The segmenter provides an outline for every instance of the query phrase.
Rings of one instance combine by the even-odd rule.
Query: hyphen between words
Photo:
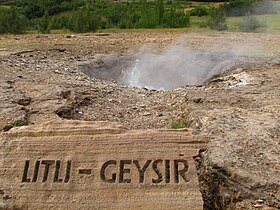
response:
[[[110,160],[103,163],[99,171],[99,176],[100,180],[106,183],[151,183],[155,184],[166,183],[185,183],[189,181],[188,174],[189,166],[187,160],[181,159],[168,160],[158,159],[153,160],[148,160],[144,161],[134,160]],[[26,160],[24,166],[22,181],[30,183],[39,182],[69,183],[71,176],[75,171],[72,166],[72,161],[68,160],[62,165],[63,162],[59,160],[38,160],[34,161]],[[78,174],[89,175],[93,173],[91,169],[79,169]],[[132,176],[132,174],[137,174],[136,176]]]

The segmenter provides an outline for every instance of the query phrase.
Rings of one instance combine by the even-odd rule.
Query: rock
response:
[[[67,35],[66,38],[76,38],[76,36],[74,35]]]
[[[27,110],[22,106],[25,106],[29,104],[31,100],[31,98],[25,96],[21,93],[15,90],[11,85],[0,80],[0,97],[1,101],[0,106],[0,131],[7,131],[13,127],[21,126],[23,125],[27,125],[28,123],[28,110]]]
[[[74,119],[75,116],[77,111],[76,111],[74,107],[69,105],[67,106],[68,105],[64,106],[63,106],[57,109],[55,112],[59,117],[66,119]]]
[[[60,94],[63,99],[69,99],[71,95],[71,90],[63,90],[63,92],[62,90]]]
[[[203,99],[202,101],[202,98],[195,98],[194,97],[193,102],[198,103],[202,103]]]
[[[21,97],[16,99],[13,99],[13,102],[23,106],[26,106],[30,104],[31,100],[31,98],[26,96]]]
[[[3,199],[5,200],[12,199],[12,196],[8,195],[3,195]]]
[[[152,114],[148,112],[144,112],[143,115],[144,116],[150,116]]]
[[[94,122],[62,120],[60,121],[52,121],[38,125],[15,128],[6,133],[0,135],[0,145],[8,145],[1,148],[0,171],[5,171],[1,176],[1,187],[5,193],[13,196],[4,196],[4,210],[16,206],[20,207],[27,206],[31,209],[48,209],[54,206],[64,209],[77,209],[77,206],[90,209],[106,209],[110,208],[133,209],[154,209],[159,210],[163,208],[173,209],[176,205],[176,209],[197,210],[203,209],[203,201],[199,189],[196,169],[193,157],[198,155],[200,149],[205,150],[207,138],[193,136],[189,130],[179,131],[164,130],[136,131],[127,131],[121,124],[106,122]],[[76,200],[68,199],[69,195]],[[51,193],[51,196],[44,196]]]
[[[53,71],[57,74],[61,74],[61,71],[57,70]]]
[[[261,204],[254,204],[253,207],[256,208],[262,208],[264,206]]]

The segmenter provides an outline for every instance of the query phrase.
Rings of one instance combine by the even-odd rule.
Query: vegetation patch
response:
[[[250,15],[250,13],[248,13],[239,24],[239,27],[240,31],[245,32],[252,32],[256,30],[257,28],[261,26],[260,22],[258,20],[255,16]]]
[[[189,31],[193,28],[209,28],[215,30],[228,30],[228,17],[236,17],[245,16],[249,13],[253,15],[276,14],[279,10],[279,3],[274,1],[266,0],[236,0],[224,1],[226,0],[210,1],[206,0],[202,1],[188,1],[178,0],[174,1],[158,0],[151,1],[147,0],[131,1],[123,1],[101,0],[92,1],[84,0],[55,0],[41,1],[26,0],[24,1],[16,1],[12,5],[0,5],[0,33],[17,33],[32,32],[49,33],[55,31],[69,31],[81,33],[88,32],[94,32],[98,30],[135,29],[181,28],[190,27]],[[238,22],[235,26],[235,30],[247,31]],[[253,17],[249,22],[253,23]],[[259,25],[264,26],[263,21]],[[233,22],[230,20],[229,25]],[[243,20],[244,24],[247,21]]]
[[[219,30],[217,31],[227,30],[228,28],[228,26],[226,24],[226,15],[225,11],[219,8],[214,8],[216,9],[213,9],[210,15],[210,20],[209,18],[208,26],[212,29]]]
[[[175,121],[177,122],[172,122],[171,127],[173,129],[179,129],[186,128],[187,127],[187,123],[183,121]]]

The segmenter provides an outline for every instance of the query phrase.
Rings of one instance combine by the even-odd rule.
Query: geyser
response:
[[[225,72],[234,67],[237,55],[236,57],[234,53],[224,52],[204,52],[192,50],[178,46],[173,46],[165,49],[159,53],[145,52],[147,53],[139,53],[133,56],[118,56],[108,55],[89,63],[83,64],[81,66],[82,71],[88,75],[103,80],[112,80],[124,85],[138,87],[144,87],[149,89],[164,90],[168,90],[177,88],[188,85],[202,85],[207,80],[214,76]]]

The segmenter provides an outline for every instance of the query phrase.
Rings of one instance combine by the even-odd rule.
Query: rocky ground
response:
[[[36,124],[55,119],[63,118],[81,120],[119,122],[129,129],[141,129],[170,128],[173,123],[182,122],[188,127],[192,128],[194,134],[209,137],[208,151],[202,151],[200,156],[196,158],[201,190],[203,194],[206,209],[280,209],[280,165],[279,161],[280,153],[280,124],[279,120],[280,112],[280,65],[279,34],[212,33],[142,33],[91,34],[75,35],[5,35],[0,37],[0,129],[4,132],[14,127],[25,125]],[[209,51],[232,51],[242,58],[239,64],[232,67],[232,71],[207,81],[205,85],[197,87],[191,87],[187,86],[169,91],[160,91],[129,87],[111,82],[91,78],[81,72],[80,64],[92,61],[105,55],[131,55],[149,48],[159,52],[172,43],[194,49]]]

